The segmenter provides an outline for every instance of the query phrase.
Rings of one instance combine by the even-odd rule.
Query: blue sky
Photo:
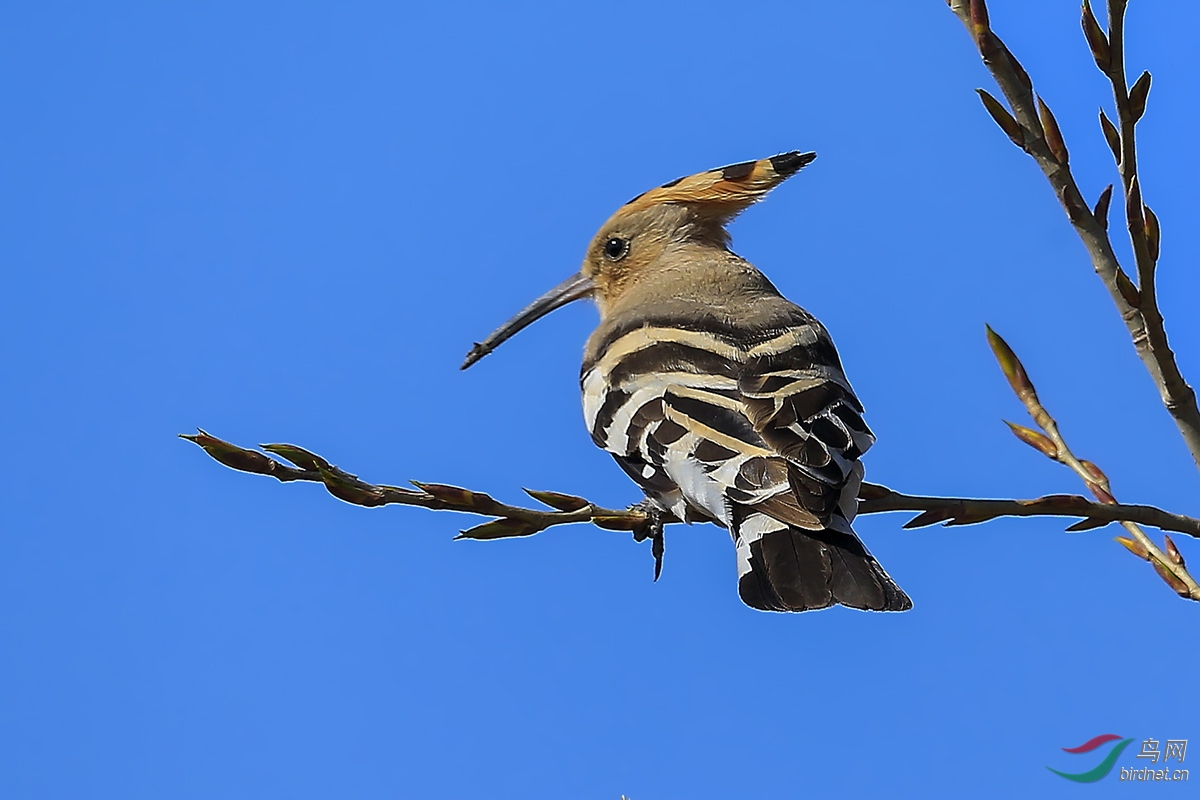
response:
[[[1197,474],[1048,186],[986,116],[972,89],[991,85],[963,30],[941,1],[918,3],[388,5],[244,4],[91,8],[44,3],[9,9],[0,34],[0,85],[6,108],[0,169],[0,310],[5,366],[0,572],[0,796],[59,798],[361,797],[698,798],[900,795],[998,797],[1125,793],[1114,778],[1080,789],[1045,770],[1091,767],[1060,751],[1099,734],[1199,740],[1197,608],[1180,600],[1104,531],[1064,535],[1062,521],[1030,520],[905,532],[899,514],[860,519],[856,528],[917,605],[907,614],[759,614],[739,604],[729,537],[715,527],[669,528],[664,577],[654,585],[649,546],[583,526],[500,543],[451,542],[472,518],[401,508],[367,510],[342,504],[320,490],[227,471],[174,435],[200,426],[237,443],[294,441],[373,481],[438,480],[521,500],[520,486],[580,493],[611,506],[636,501],[637,489],[589,439],[580,416],[576,369],[596,312],[580,303],[541,321],[466,374],[456,368],[471,342],[578,267],[587,241],[618,204],[679,175],[797,148],[821,157],[733,225],[734,247],[830,327],[880,443],[867,457],[867,478],[912,493],[1014,497],[1080,490],[1073,476],[1010,437],[1000,419],[1025,420],[986,349],[985,321],[1014,345],[1076,451],[1107,469],[1119,498],[1194,514]],[[1141,134],[1144,195],[1162,221],[1161,301],[1184,372],[1200,382],[1196,205],[1198,98],[1192,5],[1132,3],[1129,68],[1156,76]],[[1076,2],[994,1],[991,17],[1060,119],[1079,181],[1090,199],[1115,177],[1094,117],[1106,91],[1079,34]]]

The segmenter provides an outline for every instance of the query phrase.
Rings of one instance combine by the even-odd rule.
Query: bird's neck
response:
[[[648,266],[629,282],[619,294],[600,304],[601,320],[585,347],[585,363],[593,362],[618,336],[641,327],[677,327],[723,332],[732,337],[754,339],[757,334],[811,319],[804,311],[785,299],[763,274],[742,258],[724,249],[696,248]]]

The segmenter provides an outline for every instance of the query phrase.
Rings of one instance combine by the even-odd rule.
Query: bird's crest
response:
[[[750,205],[761,199],[772,189],[815,159],[817,153],[792,151],[768,158],[740,163],[706,171],[671,181],[636,197],[618,210],[615,217],[661,204],[691,205],[698,214],[713,217],[723,222],[735,216]]]

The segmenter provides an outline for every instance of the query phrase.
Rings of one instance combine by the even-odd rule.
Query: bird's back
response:
[[[683,521],[711,521],[729,529],[737,545],[740,595],[749,606],[766,610],[805,610],[839,604],[874,610],[905,610],[912,603],[869,554],[850,528],[863,471],[858,457],[874,442],[827,331],[813,316],[781,296],[762,274],[730,251],[707,248],[669,260],[667,269],[624,292],[589,340],[581,373],[585,417],[595,444],[608,451],[656,504]]]

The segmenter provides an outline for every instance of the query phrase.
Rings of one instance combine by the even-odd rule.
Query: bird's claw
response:
[[[647,518],[647,523],[633,531],[634,541],[639,542],[651,540],[652,554],[655,560],[654,581],[657,582],[661,574],[665,549],[664,532],[665,523],[673,517],[659,508],[651,501],[647,499],[631,506],[629,510],[643,512]]]

